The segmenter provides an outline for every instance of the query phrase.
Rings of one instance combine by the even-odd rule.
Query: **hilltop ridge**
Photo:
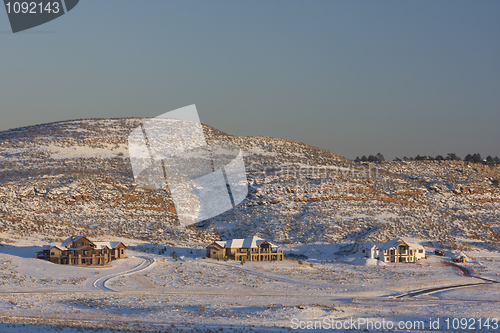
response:
[[[408,236],[428,243],[459,248],[480,247],[497,250],[500,237],[500,190],[491,184],[493,177],[498,177],[498,168],[487,169],[465,164],[438,162],[390,162],[378,164],[361,164],[350,161],[334,153],[293,141],[275,138],[231,136],[209,126],[203,125],[207,140],[229,141],[240,146],[244,153],[249,189],[248,198],[234,209],[213,218],[185,228],[178,225],[173,203],[167,192],[141,189],[134,182],[127,149],[127,134],[147,118],[123,118],[119,119],[87,119],[39,125],[0,132],[0,231],[28,235],[36,232],[58,240],[70,234],[85,233],[91,236],[110,234],[171,244],[203,244],[218,238],[245,237],[256,234],[277,243],[289,243],[382,241],[399,236]]]

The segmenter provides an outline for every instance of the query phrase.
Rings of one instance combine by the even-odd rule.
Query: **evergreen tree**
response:
[[[473,153],[472,159],[473,157],[473,162],[476,163],[481,163],[482,161],[481,155],[478,153],[474,154]]]

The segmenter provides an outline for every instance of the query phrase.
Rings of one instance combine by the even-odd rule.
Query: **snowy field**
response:
[[[339,250],[335,245],[315,244],[285,247],[284,252],[303,259],[278,262],[247,262],[242,266],[240,262],[204,259],[204,248],[170,247],[148,244],[126,239],[119,239],[129,246],[126,259],[114,261],[109,268],[91,268],[57,265],[34,258],[36,252],[49,241],[34,237],[18,239],[0,233],[0,323],[0,332],[44,332],[48,331],[75,332],[150,331],[195,332],[278,332],[293,331],[296,327],[316,324],[317,332],[320,322],[324,331],[330,331],[324,324],[349,321],[393,322],[395,327],[386,331],[419,331],[413,329],[397,328],[398,323],[425,323],[424,331],[430,330],[430,321],[439,319],[439,331],[471,331],[452,328],[453,318],[491,318],[500,318],[500,285],[473,277],[463,276],[458,268],[447,266],[449,258],[430,255],[418,264],[388,264],[374,265],[369,261],[334,255]],[[467,252],[472,261],[466,265],[474,271],[476,276],[500,281],[500,254],[487,251]],[[466,286],[421,294],[411,297],[398,297],[414,291],[458,285]],[[491,324],[489,330],[483,327],[479,332],[496,331]],[[450,318],[450,328],[446,328],[446,318]],[[348,332],[357,331],[349,327]]]

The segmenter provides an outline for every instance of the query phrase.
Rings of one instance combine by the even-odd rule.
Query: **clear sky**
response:
[[[53,21],[25,32],[12,34],[5,10],[0,9],[0,130],[41,123],[81,118],[146,116],[152,117],[189,104],[196,104],[202,122],[234,135],[279,137],[299,141],[335,152],[348,158],[380,152],[387,158],[421,155],[456,153],[463,158],[468,153],[500,155],[500,1],[365,1],[265,0],[261,1],[127,0],[82,0],[71,12]]]

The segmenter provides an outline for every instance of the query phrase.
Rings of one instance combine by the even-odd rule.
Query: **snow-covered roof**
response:
[[[226,241],[225,242],[221,241],[217,242],[218,244],[227,248],[257,248],[261,243],[265,242],[265,240],[261,238],[256,236],[252,236],[244,239],[234,239]],[[273,248],[277,248],[278,246],[269,242],[268,242]],[[223,245],[222,245],[223,242],[225,244]]]
[[[109,242],[100,241],[98,242],[94,242],[95,246],[96,244],[96,249],[103,249],[107,246],[108,248],[113,249],[117,247],[121,242],[117,241],[113,241]]]
[[[424,249],[426,248],[418,243],[412,242],[410,242],[406,240],[405,241],[409,246],[410,248],[415,249]]]
[[[410,248],[415,249],[424,249],[424,247],[420,244],[407,241],[405,239],[401,238],[395,238],[397,239],[390,240],[378,246],[379,249],[384,250],[392,249],[397,247],[403,243],[406,243]]]
[[[81,238],[85,237],[86,236],[72,236],[63,241],[61,245],[62,247],[66,247],[71,244],[71,243],[76,241],[80,239]],[[74,239],[72,238],[74,237]]]
[[[223,248],[225,247],[227,242],[225,241],[215,241],[216,244]]]
[[[403,241],[399,238],[391,240],[379,245],[378,248],[384,250],[389,249],[393,249],[397,247],[403,243]]]
[[[362,243],[362,247],[368,249],[372,249],[377,247],[376,244],[370,241],[365,242],[363,245]]]

